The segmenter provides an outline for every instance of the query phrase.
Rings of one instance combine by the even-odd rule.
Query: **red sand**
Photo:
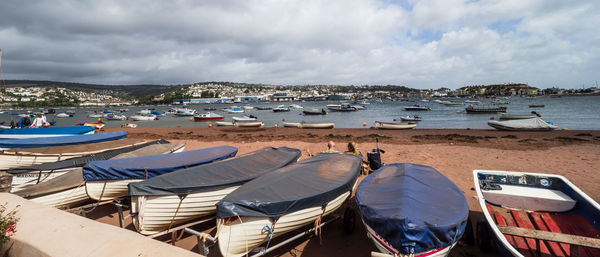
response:
[[[408,162],[429,165],[435,168],[452,180],[464,193],[469,203],[472,218],[481,219],[482,213],[474,197],[472,170],[477,169],[520,171],[559,174],[565,176],[595,200],[600,201],[600,177],[594,173],[600,169],[600,131],[509,132],[492,130],[423,130],[387,131],[364,129],[305,130],[292,128],[241,129],[230,128],[136,128],[126,130],[131,138],[182,140],[187,142],[186,150],[190,150],[225,144],[239,147],[239,155],[268,146],[283,146],[294,147],[302,150],[304,159],[310,154],[315,154],[325,149],[326,142],[332,140],[337,143],[337,150],[345,150],[346,142],[356,141],[360,150],[365,153],[375,147],[375,137],[380,138],[380,147],[386,151],[382,156],[383,163]],[[323,241],[321,246],[317,237],[305,237],[279,250],[275,255],[288,256],[368,256],[375,248],[366,236],[364,229],[360,223],[353,235],[344,235],[339,220],[323,229]],[[474,247],[459,244],[452,252],[451,256],[497,256],[493,254],[485,255]],[[116,214],[106,207],[102,215],[90,217],[106,223],[116,224]],[[187,235],[175,245],[196,251],[196,238]],[[196,229],[211,232],[213,223]],[[219,256],[218,250],[215,246],[209,256]],[[106,212],[112,212],[111,216],[105,216]],[[108,132],[122,129],[107,129]]]

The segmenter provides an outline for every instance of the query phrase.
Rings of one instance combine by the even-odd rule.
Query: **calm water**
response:
[[[368,109],[355,112],[334,112],[328,111],[327,115],[306,116],[302,115],[302,109],[293,109],[289,112],[275,113],[269,110],[246,110],[246,113],[232,114],[227,113],[221,110],[233,105],[242,106],[264,106],[275,107],[281,104],[288,105],[292,103],[260,103],[238,104],[191,105],[186,108],[196,109],[200,113],[207,112],[202,109],[209,107],[218,108],[214,112],[224,116],[229,121],[233,116],[254,115],[264,122],[266,127],[272,127],[277,123],[280,127],[283,121],[290,122],[334,122],[337,128],[360,128],[365,121],[368,127],[373,126],[375,121],[384,121],[391,122],[395,119],[399,121],[401,116],[418,115],[422,117],[423,121],[419,122],[417,128],[492,129],[486,124],[490,117],[498,118],[497,114],[469,114],[463,113],[466,106],[445,106],[432,101],[424,102],[419,99],[405,101],[393,101],[373,102],[365,107]],[[496,99],[509,102],[503,105],[507,107],[507,113],[529,113],[534,110],[542,114],[543,119],[552,123],[560,128],[600,130],[600,96],[586,96],[584,97],[564,97],[560,98],[540,97],[532,99],[517,97]],[[189,127],[193,126],[207,127],[210,122],[195,122],[186,117],[178,117],[167,115],[156,121],[133,121],[141,127],[148,126],[174,127],[179,125]],[[67,126],[86,121],[97,121],[97,118],[88,118],[87,115],[95,111],[102,112],[104,109],[88,108],[77,108],[75,116],[70,118],[53,118],[52,114],[47,115],[48,120],[57,120],[57,126]],[[139,110],[153,108],[164,113],[169,109],[178,106],[136,106],[134,107],[124,107],[130,110],[124,113],[127,117],[133,115]],[[340,102],[324,101],[322,102],[293,102],[306,108],[326,109],[326,104],[336,104]],[[23,113],[25,110],[8,110],[6,114],[0,114],[0,121],[9,124],[11,119],[19,119],[10,113]],[[403,107],[415,104],[431,107],[431,111],[405,111]],[[467,100],[480,100],[484,106],[495,99],[438,98],[442,100],[449,100],[455,102],[463,102]],[[117,121],[103,120],[107,127],[117,127],[131,121]],[[545,104],[544,108],[529,108],[529,104]],[[57,108],[57,113],[64,112],[68,108]],[[457,114],[457,110],[463,112]]]

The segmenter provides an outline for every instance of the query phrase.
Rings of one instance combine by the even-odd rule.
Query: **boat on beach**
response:
[[[235,127],[263,127],[264,123],[260,121],[234,121],[233,123]]]
[[[35,202],[55,207],[71,207],[89,200],[86,190],[81,167],[75,167],[65,172],[61,175],[51,179],[25,187],[15,192],[18,195],[29,199]],[[164,141],[156,144],[147,145],[141,148],[131,151],[118,154],[110,159],[132,158],[160,154],[165,154],[182,151],[186,143],[169,143]]]
[[[380,252],[393,256],[417,256],[440,257],[448,256],[451,249],[461,238],[466,229],[469,211],[467,200],[459,188],[451,181],[439,172],[430,166],[407,163],[396,163],[385,165],[361,181],[356,191],[356,201],[358,205],[359,213],[367,232],[367,236]]]
[[[119,140],[111,140],[102,142],[74,145],[54,146],[34,148],[14,148],[0,152],[0,170],[26,166],[35,165],[59,161],[91,154],[94,154],[106,151],[128,147],[140,143],[140,140],[128,139],[123,139]]]
[[[217,203],[217,235],[219,248],[222,256],[242,256],[258,246],[270,240],[309,224],[315,224],[316,219],[320,220],[338,209],[350,196],[357,179],[361,166],[362,158],[356,155],[344,154],[321,154],[265,174],[239,187]]]
[[[69,145],[88,144],[121,139],[126,137],[128,133],[121,131],[117,132],[107,133],[92,134],[74,135],[54,137],[27,138],[21,139],[0,139],[0,150],[5,150],[13,148],[36,148],[43,147],[62,146]]]
[[[84,166],[82,171],[85,182],[85,190],[90,198],[96,200],[113,200],[127,195],[127,185],[132,182],[139,182],[150,178],[177,170],[205,164],[234,157],[237,153],[238,148],[230,146],[219,146],[185,152],[130,158],[89,162]]]
[[[536,117],[528,119],[520,119],[500,121],[496,121],[492,120],[488,121],[488,125],[492,127],[500,130],[523,131],[548,131],[557,129],[557,126],[550,124],[547,122],[536,116]]]
[[[407,129],[412,129],[416,127],[416,124],[406,123],[383,122],[377,121],[376,121],[375,124],[375,128],[380,129],[398,130]]]
[[[142,182],[138,182],[129,184],[129,194],[132,203],[133,223],[137,231],[143,234],[148,235],[166,230],[173,226],[205,216],[214,214],[216,210],[215,204],[231,192],[246,182],[295,162],[301,156],[301,151],[297,149],[284,147],[267,147],[239,157],[173,172],[152,178]]]
[[[506,112],[507,108],[505,106],[495,107],[474,107],[471,105],[470,105],[464,109],[469,114],[480,114],[495,113],[499,113]]]
[[[224,118],[223,116],[212,112],[207,112],[209,113],[197,114],[194,117],[194,121],[204,121],[219,120],[223,120]]]
[[[600,256],[600,229],[598,225],[600,218],[600,205],[566,178],[558,175],[521,172],[481,170],[473,170],[473,178],[478,202],[486,220],[476,223],[477,243],[480,249],[487,251],[495,249],[503,256],[525,257],[532,256]]]
[[[86,126],[91,127],[95,129],[101,129],[106,125],[103,122],[99,121],[97,122],[84,122],[76,124],[74,125],[77,126]]]
[[[214,123],[218,126],[234,126],[234,123],[233,122],[223,121],[218,121]]]
[[[12,139],[33,138],[50,137],[67,136],[71,136],[89,134],[94,134],[95,129],[91,127],[73,126],[68,127],[52,127],[30,128],[6,128],[0,129],[0,139]]]
[[[283,127],[292,128],[301,128],[301,123],[293,122],[283,122]]]
[[[301,124],[301,128],[306,129],[332,129],[335,127],[335,123],[331,122],[325,123],[312,123],[302,122]]]

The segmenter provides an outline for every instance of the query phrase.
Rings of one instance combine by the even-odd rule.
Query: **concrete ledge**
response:
[[[9,193],[0,193],[0,203],[7,203],[7,210],[11,210],[17,205],[21,206],[17,214],[20,219],[17,225],[17,232],[10,241],[0,246],[0,256],[175,256],[202,256],[195,253],[155,240],[147,238],[134,232],[98,222],[53,208],[38,204]]]

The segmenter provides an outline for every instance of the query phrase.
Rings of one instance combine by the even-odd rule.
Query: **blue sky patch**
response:
[[[503,19],[493,23],[489,25],[489,28],[498,32],[501,34],[505,34],[509,32],[513,32],[516,30],[516,26],[522,21],[522,17],[517,19]]]

